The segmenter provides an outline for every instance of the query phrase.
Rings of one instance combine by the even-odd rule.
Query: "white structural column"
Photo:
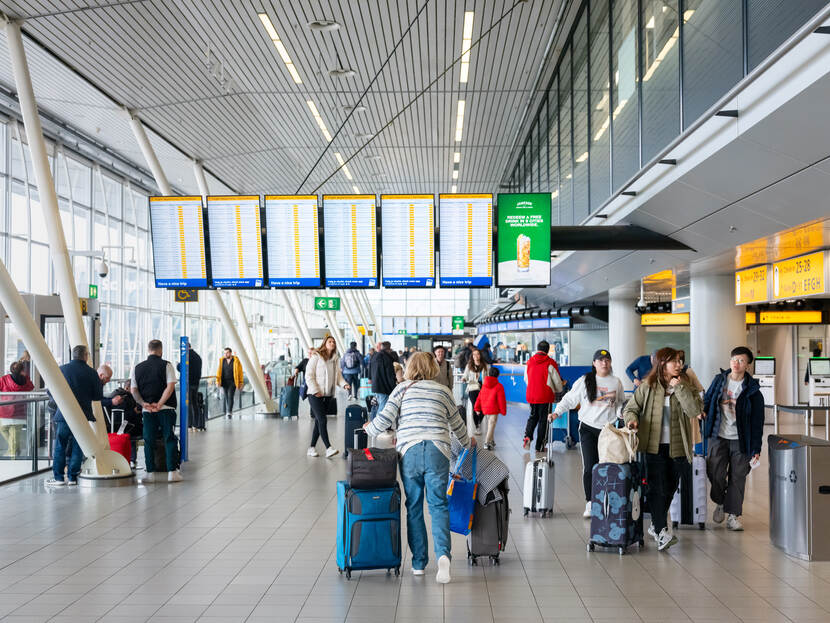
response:
[[[714,275],[694,277],[690,280],[691,291],[690,333],[691,366],[705,387],[720,369],[728,367],[730,351],[735,347],[745,345],[747,340],[745,308],[735,304],[734,276],[730,275]]]
[[[52,263],[71,346],[84,345],[89,351],[89,346],[83,320],[71,262],[67,247],[53,180],[27,61],[19,22],[11,21],[6,24],[6,33],[15,80],[40,199],[40,208],[43,212]],[[100,402],[93,402],[92,406],[98,443],[104,449],[109,449],[105,419]],[[75,435],[80,424],[66,421]],[[83,426],[88,427],[87,419],[83,418]]]
[[[365,334],[368,338],[370,335],[370,326],[367,315],[362,304],[360,297],[354,293],[350,293],[354,304],[354,307],[359,315],[363,326],[366,333]]]
[[[358,292],[357,291],[356,296],[362,297],[365,306],[373,327],[375,336],[379,336],[381,332],[375,315],[367,295],[365,291],[362,290]]]
[[[619,290],[612,289],[609,293],[608,321],[609,341],[608,348],[612,356],[614,373],[622,382],[625,389],[629,390],[633,389],[633,384],[625,373],[625,368],[636,358],[645,354],[645,330],[640,323],[640,317],[635,310],[637,299],[624,294]]]
[[[298,318],[298,314],[296,314],[294,308],[285,291],[286,290],[278,290],[279,297],[293,326],[294,330],[304,349],[307,350],[311,347],[309,338],[308,337],[301,327]]]
[[[360,333],[351,309],[351,301],[347,294],[349,294],[347,290],[340,290],[339,292],[342,303],[342,308],[347,318],[347,320],[353,332],[355,342],[360,339]]]
[[[345,353],[346,347],[345,349],[344,340],[337,324],[335,314],[325,309],[324,314],[326,318],[329,332],[334,338],[338,348],[338,350],[341,354]],[[328,296],[328,292],[324,290],[319,292],[318,296]]]
[[[305,344],[305,348],[309,349],[313,347],[313,342],[305,319],[300,301],[299,295],[296,291],[290,290],[287,291],[281,290],[285,298],[284,303],[288,312],[293,315],[299,329],[299,334],[302,336],[301,339]]]

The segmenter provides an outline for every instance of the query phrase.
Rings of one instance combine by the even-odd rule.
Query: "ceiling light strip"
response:
[[[335,156],[343,172],[348,180],[353,180],[352,176],[340,152],[335,152]]]
[[[467,11],[464,15],[464,24],[462,38],[462,52],[460,68],[460,83],[467,83],[469,75],[469,67],[471,54],[472,38],[474,15],[474,11]]]
[[[302,80],[285,47],[281,41],[277,32],[267,13],[261,11],[258,16],[272,42],[279,54],[294,82],[298,84],[302,84]]]
[[[462,140],[465,109],[465,100],[458,100],[457,109],[457,115],[455,137],[455,142],[459,142]]]
[[[307,104],[313,116],[319,127],[327,142],[331,142],[332,138],[326,126],[324,121],[320,115],[315,104],[312,100],[307,100]]]

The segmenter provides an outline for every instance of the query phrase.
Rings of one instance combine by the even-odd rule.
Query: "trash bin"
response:
[[[806,560],[830,560],[830,442],[817,438],[800,435],[769,435],[770,538],[773,544],[790,555]]]

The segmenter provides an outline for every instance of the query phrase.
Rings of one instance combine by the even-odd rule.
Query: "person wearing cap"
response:
[[[656,351],[649,355],[643,355],[637,358],[629,364],[625,371],[626,374],[633,383],[635,387],[639,387],[640,383],[646,378],[651,371],[654,364],[655,356]]]
[[[591,518],[592,471],[594,466],[599,462],[598,447],[599,434],[606,424],[614,422],[620,417],[624,401],[623,383],[612,372],[612,359],[609,351],[601,348],[593,354],[592,370],[578,379],[557,405],[553,412],[548,418],[551,422],[562,414],[566,414],[578,406],[580,446],[583,464],[583,485],[586,504],[583,518]]]

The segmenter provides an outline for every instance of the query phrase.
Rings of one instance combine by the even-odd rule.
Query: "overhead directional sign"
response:
[[[826,251],[821,251],[814,253],[778,262],[773,265],[773,299],[783,299],[820,295],[826,294]]]
[[[332,311],[340,311],[340,297],[315,297],[314,301],[314,305],[315,309],[321,310]]]
[[[744,305],[759,302],[764,302],[768,300],[768,266],[765,265],[745,270],[739,271],[735,273],[735,293],[736,305]]]

